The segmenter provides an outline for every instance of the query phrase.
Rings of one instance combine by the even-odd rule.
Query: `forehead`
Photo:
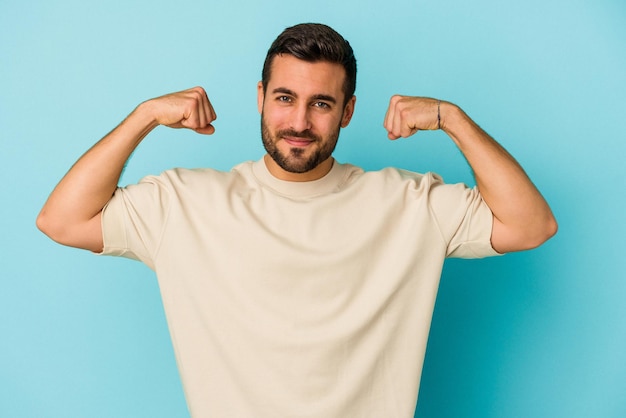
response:
[[[274,89],[281,88],[286,88],[304,96],[322,94],[331,95],[339,100],[343,98],[343,86],[346,76],[345,70],[340,64],[327,62],[328,61],[310,62],[299,59],[291,55],[277,55],[274,59],[271,66],[271,73],[266,92],[271,93]]]

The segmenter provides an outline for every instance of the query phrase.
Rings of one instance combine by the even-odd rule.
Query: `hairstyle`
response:
[[[283,54],[291,55],[299,59],[310,62],[325,61],[342,65],[346,73],[343,89],[345,95],[344,104],[353,96],[356,88],[356,74],[357,68],[355,56],[349,42],[333,29],[326,25],[313,23],[306,23],[289,27],[282,32],[271,45],[267,53],[262,72],[262,85],[265,93],[271,76],[271,67],[275,56]]]

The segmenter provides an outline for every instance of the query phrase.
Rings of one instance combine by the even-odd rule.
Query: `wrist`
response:
[[[122,137],[133,142],[134,146],[138,145],[138,143],[159,124],[148,102],[143,102],[134,109],[118,127],[119,132],[126,132]]]
[[[463,123],[467,118],[467,116],[463,110],[459,107],[451,102],[441,101],[439,104],[438,114],[439,118],[440,129],[450,134],[457,130]]]
[[[138,125],[141,125],[144,129],[151,130],[160,125],[158,119],[157,114],[151,100],[149,100],[139,104],[130,115]]]

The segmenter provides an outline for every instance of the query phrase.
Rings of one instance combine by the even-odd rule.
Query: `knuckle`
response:
[[[405,119],[410,117],[412,112],[411,113],[411,109],[407,107],[403,107],[399,109],[399,113],[402,119]]]
[[[397,94],[394,94],[391,98],[390,100],[392,104],[396,104],[400,102],[402,98],[402,96]]]
[[[197,86],[191,89],[191,90],[201,94],[204,94],[205,92],[204,88],[200,86]]]

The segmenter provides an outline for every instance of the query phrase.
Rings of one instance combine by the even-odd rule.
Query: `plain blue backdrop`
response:
[[[73,162],[140,102],[151,97],[197,85],[205,86],[218,114],[217,133],[210,137],[160,127],[135,151],[121,182],[127,183],[174,166],[209,166],[222,169],[262,155],[256,106],[256,87],[267,46],[282,29],[295,23],[310,21],[329,23],[352,42],[359,64],[356,113],[351,125],[342,132],[336,158],[372,169],[391,165],[422,172],[435,170],[449,182],[474,182],[464,159],[443,132],[423,133],[406,140],[389,142],[381,125],[390,95],[396,93],[437,97],[457,103],[520,161],[552,206],[561,226],[558,235],[538,250],[478,261],[450,260],[445,267],[433,320],[416,417],[626,417],[626,267],[623,252],[625,228],[626,4],[623,0],[474,0],[296,1],[132,0],[84,1],[0,0],[0,174],[3,203],[0,209],[0,417],[155,417],[188,417],[156,282],[150,269],[134,261],[101,257],[54,244],[35,229],[35,218],[47,195]]]

